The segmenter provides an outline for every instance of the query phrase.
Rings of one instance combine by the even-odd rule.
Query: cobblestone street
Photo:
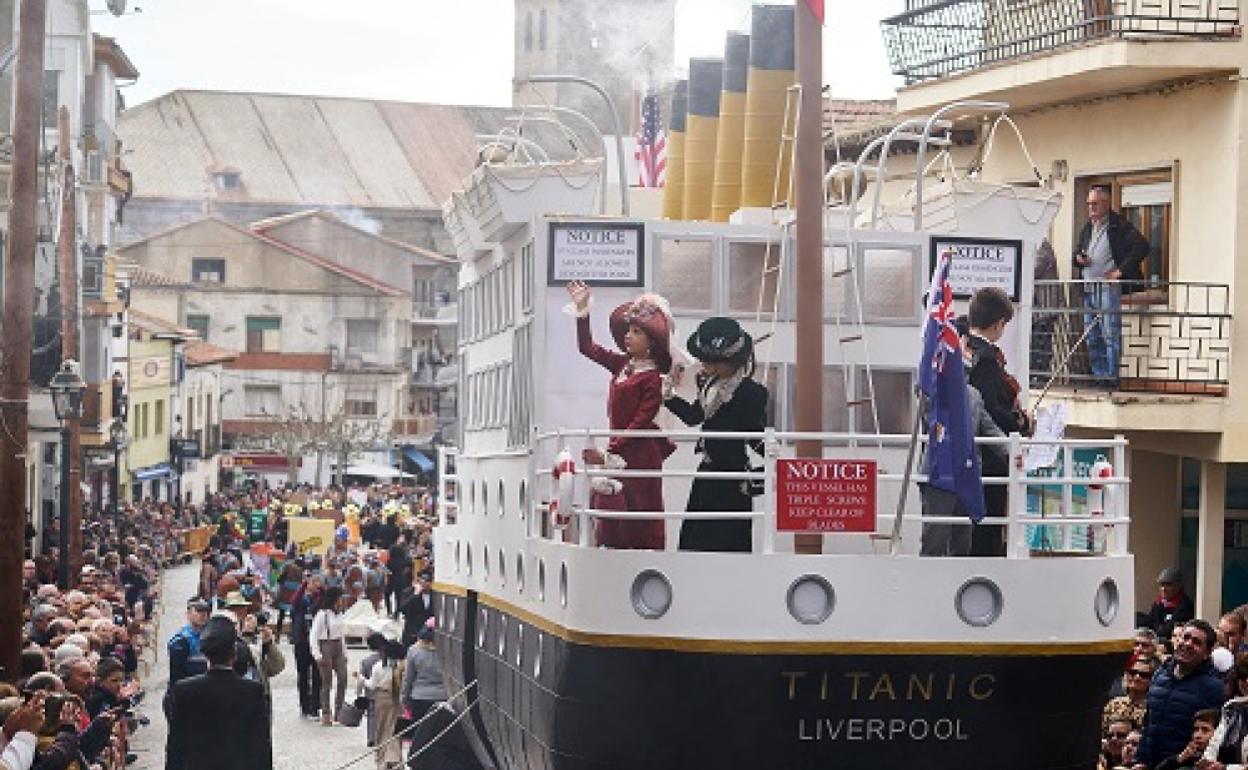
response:
[[[273,708],[274,713],[272,733],[275,770],[333,770],[365,751],[365,728],[327,727],[300,717],[293,649],[283,636],[281,649],[287,660],[287,669],[272,680]],[[139,756],[135,770],[161,770],[164,766],[164,754],[167,725],[160,705],[167,686],[168,670],[164,647],[167,641],[185,622],[185,602],[195,591],[199,567],[197,562],[192,564],[165,571],[162,585],[163,607],[159,629],[158,656],[146,655],[150,671],[144,680],[146,694],[141,711],[151,719],[151,725],[140,729],[134,739],[134,750]],[[350,671],[357,671],[364,650],[348,650]],[[352,768],[372,768],[374,760],[371,755],[354,764]],[[354,692],[354,686],[348,688],[348,699]],[[222,735],[222,741],[228,741],[230,736]]]

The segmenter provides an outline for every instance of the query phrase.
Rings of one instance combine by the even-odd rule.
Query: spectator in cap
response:
[[[201,653],[200,644],[200,635],[209,619],[210,605],[203,599],[196,597],[187,602],[187,623],[166,643],[169,660],[169,678],[170,692],[173,685],[182,679],[202,673],[207,670],[207,662]]]
[[[207,621],[200,637],[200,649],[210,665],[206,673],[183,680],[171,687],[168,706],[169,732],[166,747],[166,770],[217,770],[228,767],[234,770],[271,770],[273,764],[270,722],[263,685],[241,678],[232,670],[238,637],[234,623],[229,618],[213,617]]]
[[[686,342],[689,352],[702,363],[697,379],[697,398],[691,403],[672,392],[672,379],[664,379],[664,405],[688,426],[701,425],[705,434],[716,432],[762,432],[766,426],[767,389],[752,378],[755,367],[752,337],[734,319],[714,316],[702,322]],[[680,550],[714,552],[750,552],[752,520],[747,518],[687,520],[681,524]],[[693,482],[687,506],[688,511],[752,511],[755,486],[744,480],[699,478]],[[761,458],[764,449],[760,440],[704,438],[698,441],[694,451],[702,456],[698,470],[712,472],[740,472],[752,469],[747,446]]]
[[[435,634],[431,627],[422,624],[416,635],[416,640],[407,653],[402,684],[402,697],[413,719],[419,720],[446,698],[446,690],[435,645]],[[414,735],[408,759],[410,767],[418,767],[413,761],[416,754],[423,749],[432,736],[419,732]],[[441,766],[430,756],[427,767]]]
[[[1171,566],[1162,570],[1157,579],[1159,589],[1157,598],[1150,609],[1148,616],[1149,625],[1163,639],[1171,637],[1175,628],[1195,618],[1194,603],[1185,593],[1182,583],[1182,575],[1176,567]]]

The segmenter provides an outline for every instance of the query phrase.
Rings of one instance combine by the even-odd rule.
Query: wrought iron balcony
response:
[[[883,35],[893,73],[904,77],[908,84],[1105,38],[1150,39],[1161,37],[1200,38],[1238,38],[1241,32],[1238,0],[906,0],[906,11],[882,21]]]
[[[1046,387],[1051,380],[1055,385],[1082,389],[1225,396],[1229,387],[1232,321],[1229,288],[1226,284],[1074,281],[1035,281],[1030,360],[1033,391]],[[1105,311],[1092,309],[1090,298],[1107,291],[1113,293]],[[1116,354],[1103,343],[1116,336],[1119,341]]]

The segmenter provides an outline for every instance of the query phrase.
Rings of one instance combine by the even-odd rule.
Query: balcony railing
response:
[[[906,0],[907,11],[882,21],[884,39],[893,73],[904,77],[908,84],[1105,38],[1152,38],[1162,36],[1193,38],[1237,38],[1241,33],[1238,0]]]
[[[1229,288],[1226,284],[1074,281],[1036,281],[1031,343],[1032,389],[1043,388],[1051,381],[1056,385],[1087,389],[1225,396],[1229,387],[1231,324]]]

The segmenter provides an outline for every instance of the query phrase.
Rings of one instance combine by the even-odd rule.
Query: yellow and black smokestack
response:
[[[711,220],[713,188],[723,72],[723,60],[719,58],[692,58],[690,62],[690,74],[688,84],[688,111],[685,152],[684,220]]]
[[[788,87],[795,83],[795,48],[794,5],[755,5],[752,14],[749,69],[747,79],[745,130],[742,160],[742,207],[770,207],[773,203],[773,194],[778,188],[780,200],[788,198],[791,153],[786,152],[777,169]]]
[[[664,191],[662,215],[665,219],[678,220],[683,219],[685,172],[685,151],[688,85],[686,80],[678,80],[673,87],[672,106],[667,137],[666,181]]]
[[[738,32],[729,32],[725,47],[715,170],[712,198],[712,221],[727,222],[733,212],[740,208],[744,130],[750,43],[750,35]]]

